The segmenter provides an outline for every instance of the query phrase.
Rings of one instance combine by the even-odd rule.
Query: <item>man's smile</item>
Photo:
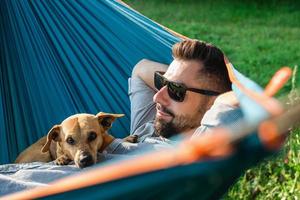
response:
[[[156,108],[157,112],[156,117],[160,119],[169,120],[174,117],[174,114],[170,111],[165,108],[159,104],[157,104]]]

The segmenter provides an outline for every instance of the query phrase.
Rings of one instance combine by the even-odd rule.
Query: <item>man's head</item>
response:
[[[174,45],[172,51],[174,59],[165,74],[163,74],[163,78],[157,74],[155,79],[165,82],[164,86],[158,90],[153,99],[156,104],[157,112],[155,120],[155,127],[157,134],[161,135],[168,138],[172,136],[195,128],[200,125],[200,123],[205,112],[210,108],[214,101],[217,93],[223,93],[231,90],[231,85],[225,63],[224,62],[224,56],[221,50],[214,46],[197,40],[185,40]],[[190,90],[186,90],[185,96],[182,88],[194,88]]]

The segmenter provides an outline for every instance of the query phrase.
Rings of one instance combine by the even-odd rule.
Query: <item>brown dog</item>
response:
[[[73,160],[77,166],[81,168],[89,166],[96,163],[97,159],[97,152],[102,152],[115,138],[107,133],[107,131],[112,126],[112,122],[117,118],[124,116],[123,114],[113,114],[100,112],[96,115],[86,114],[79,114],[73,115],[64,120],[60,125],[53,126],[46,136],[42,138],[22,152],[17,158],[15,162],[18,163],[24,163],[37,161],[42,162],[49,162],[55,159],[55,163],[59,165],[67,165]],[[136,142],[136,136],[130,136],[124,139],[129,142]]]

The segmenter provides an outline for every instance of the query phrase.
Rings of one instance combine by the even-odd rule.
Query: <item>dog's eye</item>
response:
[[[89,133],[88,140],[90,142],[96,139],[97,135],[96,132],[92,131]]]
[[[66,141],[68,144],[73,145],[75,144],[75,140],[71,137],[68,137]]]

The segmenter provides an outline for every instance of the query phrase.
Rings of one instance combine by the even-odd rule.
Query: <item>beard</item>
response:
[[[172,120],[168,122],[162,119],[160,119],[156,117],[154,121],[154,125],[155,131],[157,135],[162,136],[166,138],[170,138],[171,137],[179,134],[187,130],[192,129],[200,125],[199,113],[203,113],[202,112],[199,108],[198,111],[192,115],[175,115],[174,113],[167,109],[163,107],[160,108],[164,111],[164,112],[169,114],[173,117]]]

